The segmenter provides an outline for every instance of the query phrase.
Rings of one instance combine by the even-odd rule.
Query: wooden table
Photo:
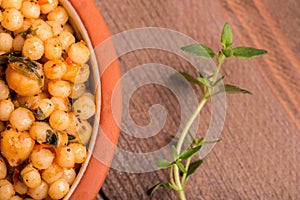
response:
[[[189,181],[187,188],[187,199],[300,199],[300,122],[300,63],[299,59],[300,47],[299,35],[300,31],[300,4],[298,0],[250,0],[246,1],[236,0],[138,0],[95,0],[110,30],[113,35],[136,28],[153,27],[166,28],[180,32],[194,39],[215,49],[219,49],[220,33],[225,22],[229,22],[234,30],[234,44],[267,49],[269,52],[267,56],[246,61],[233,59],[226,63],[221,73],[226,76],[225,83],[233,83],[254,92],[252,96],[248,95],[226,96],[227,111],[225,124],[221,136],[222,142],[218,143],[206,159],[202,167]],[[180,120],[180,111],[178,102],[170,90],[156,84],[150,84],[142,87],[133,94],[129,106],[131,116],[138,125],[146,125],[150,122],[148,113],[151,106],[155,104],[162,104],[169,113],[164,127],[159,133],[150,138],[137,138],[121,131],[118,148],[133,152],[150,152],[158,149],[167,144],[177,131]],[[128,173],[112,168],[100,192],[100,199],[120,200],[147,199],[145,191],[155,183],[168,180],[167,171],[157,171],[145,173]],[[136,67],[148,63],[160,63],[171,67],[177,70],[193,72],[189,63],[184,59],[172,53],[155,49],[145,49],[131,52],[119,58],[122,75]],[[178,199],[174,192],[160,189],[149,199]],[[201,116],[202,129],[209,122],[209,109],[205,109]],[[130,165],[138,165],[142,163],[126,163]]]

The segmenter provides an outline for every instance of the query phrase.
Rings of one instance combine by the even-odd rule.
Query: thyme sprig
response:
[[[159,183],[155,185],[147,191],[147,195],[152,195],[154,191],[161,187],[175,190],[178,194],[181,200],[186,200],[185,189],[188,178],[201,166],[204,160],[203,159],[192,161],[192,158],[199,153],[204,145],[212,142],[205,141],[205,138],[196,139],[190,131],[191,126],[197,118],[202,109],[206,104],[208,100],[212,98],[212,97],[221,93],[236,94],[238,93],[251,94],[251,92],[234,85],[226,84],[221,84],[225,77],[224,76],[220,77],[220,71],[223,63],[229,58],[234,57],[244,59],[252,58],[257,56],[261,56],[267,54],[267,50],[257,49],[250,47],[241,46],[233,48],[233,35],[231,26],[227,22],[223,28],[221,36],[221,49],[217,54],[210,48],[201,44],[193,44],[180,48],[185,52],[203,59],[215,59],[217,66],[213,74],[206,76],[200,75],[196,77],[184,72],[180,74],[188,81],[197,85],[201,88],[203,95],[195,110],[187,122],[179,137],[176,147],[173,145],[171,149],[173,160],[169,161],[165,159],[160,160],[157,164],[158,169],[169,169],[170,179],[168,183]],[[192,143],[188,145],[187,149],[182,150],[183,144],[188,142],[187,137],[188,133],[192,139]],[[218,142],[219,141],[211,141],[213,142]]]

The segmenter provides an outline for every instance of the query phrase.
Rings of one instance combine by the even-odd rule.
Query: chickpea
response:
[[[19,10],[20,9],[22,4],[22,0],[2,0],[1,5],[1,7],[5,9],[10,8],[14,8]]]
[[[34,167],[40,170],[49,168],[51,166],[55,156],[54,155],[50,150],[46,149],[42,149],[38,150],[33,150],[29,158],[31,162]]]
[[[64,146],[66,146],[68,143],[68,134],[66,132],[58,131],[57,132],[57,148]]]
[[[3,200],[8,200],[15,195],[15,192],[13,186],[8,180],[4,179],[2,180],[0,180],[0,199]]]
[[[64,80],[70,81],[74,83],[75,83],[76,79],[77,76],[81,67],[81,65],[73,63],[71,64],[67,64],[67,71],[62,78]]]
[[[48,131],[53,132],[53,131],[49,124],[45,122],[34,122],[31,127],[30,130],[30,136],[40,144],[43,143],[45,143],[47,138],[47,133]]]
[[[68,50],[68,54],[71,60],[76,63],[79,64],[83,64],[88,61],[90,55],[90,51],[88,47],[83,43],[82,42],[79,42],[72,44]]]
[[[76,177],[76,173],[74,169],[72,168],[69,169],[65,168],[64,169],[63,177],[62,178],[66,180],[69,185],[72,185]]]
[[[71,45],[74,43],[75,43],[75,38],[71,32],[65,30],[61,32],[60,32],[58,37],[62,45],[62,48],[66,50],[68,50],[68,49],[70,46]]]
[[[10,34],[6,33],[0,33],[0,51],[8,52],[12,49],[13,39]]]
[[[35,120],[34,114],[28,109],[21,107],[20,107],[16,109],[11,113],[10,120],[10,122],[13,128],[14,128],[19,131],[22,131],[29,130],[32,124]]]
[[[50,184],[59,179],[63,176],[63,168],[58,165],[54,163],[51,166],[43,171],[42,172],[42,178],[46,183]]]
[[[23,182],[19,181],[18,181],[13,184],[15,185],[13,185],[15,190],[18,194],[23,195],[27,193],[28,189],[28,188]]]
[[[24,17],[29,18],[39,18],[40,14],[40,6],[35,2],[29,0],[25,0],[25,2],[24,0],[22,6],[20,10]]]
[[[7,129],[1,133],[1,152],[8,162],[10,166],[14,167],[17,166],[26,160],[27,160],[34,146],[34,141],[26,131],[24,132],[18,132],[12,129]]]
[[[48,90],[49,92],[52,96],[65,98],[69,96],[71,92],[71,84],[69,82],[61,80],[53,80],[48,83]]]
[[[21,28],[23,24],[24,21],[23,16],[21,13],[21,12],[14,8],[10,8],[5,10],[4,11],[2,14],[3,18],[1,22],[1,25],[5,28],[10,31],[15,31]]]
[[[23,200],[20,196],[14,195],[16,196],[11,197],[9,200]]]
[[[34,20],[35,19],[30,19],[26,18],[23,22],[22,26],[18,29],[14,31],[14,34],[15,36],[21,33],[22,32],[27,31],[30,27],[31,29],[32,24]],[[34,35],[30,34],[28,35],[32,36]],[[20,36],[22,36],[21,34]]]
[[[52,101],[56,110],[60,110],[68,112],[70,111],[70,106],[68,98],[56,97],[51,97],[51,101]]]
[[[44,52],[44,48],[45,48],[42,40],[37,37],[32,37],[30,38],[29,38],[24,41],[24,45],[22,51],[22,52],[24,55],[24,56],[28,57],[32,60],[38,60],[43,56]]]
[[[15,51],[22,51],[24,44],[25,40],[21,35],[18,35],[13,39],[12,46]]]
[[[76,84],[80,84],[83,83],[87,81],[90,75],[90,71],[89,66],[88,64],[83,64],[80,68],[77,75],[76,74],[76,78],[75,82]]]
[[[53,36],[53,34],[51,26],[48,25],[44,20],[40,19],[36,19],[32,24],[31,28],[33,29],[31,30],[35,30],[35,33],[37,37],[43,41],[45,41]]]
[[[53,102],[49,99],[44,99],[40,100],[34,105],[33,109],[36,110],[36,118],[39,120],[43,120],[49,117],[52,112],[53,112],[55,108]]]
[[[19,65],[22,63],[14,62],[10,63],[6,70],[6,80],[8,85],[10,89],[14,90],[18,95],[25,96],[32,96],[41,93],[43,85],[44,85],[44,79],[39,80],[35,79],[33,79],[25,75],[18,71],[14,70],[15,66],[15,65]],[[39,67],[37,71],[42,78],[43,76],[43,72],[41,67]]]
[[[68,15],[65,9],[61,6],[58,6],[48,14],[47,17],[48,20],[60,22],[61,24],[65,24],[68,20]]]
[[[92,132],[92,127],[89,122],[85,120],[81,120],[79,124],[78,123],[77,134],[79,138],[79,142],[82,144],[87,145],[88,142],[91,136]]]
[[[64,168],[70,168],[74,167],[75,163],[75,156],[73,151],[70,147],[66,146],[59,148],[58,153],[56,157],[56,161],[58,165]]]
[[[74,102],[73,106],[74,110],[74,114],[79,117],[79,118],[84,120],[88,119],[94,115],[96,110],[96,108],[95,104],[93,100],[87,96],[81,96]]]
[[[8,99],[10,92],[8,87],[4,81],[2,80],[0,80],[0,100]]]
[[[7,174],[7,168],[4,160],[0,155],[0,180],[5,178]]]
[[[83,84],[75,84],[72,86],[71,93],[69,96],[71,98],[75,99],[79,97],[85,92],[86,88],[85,84],[81,83]]]
[[[60,199],[62,198],[68,193],[69,189],[69,185],[65,179],[60,179],[56,181],[50,185],[48,193],[49,194],[51,198],[56,199]]]
[[[37,200],[41,200],[47,197],[48,195],[48,191],[49,187],[47,183],[43,181],[42,181],[40,185],[35,188],[29,188],[28,193],[28,195],[32,197],[32,198]]]
[[[38,187],[41,183],[41,177],[38,170],[34,168],[31,164],[29,164],[24,168],[23,168],[20,174],[22,178],[25,185],[29,188],[34,188]]]
[[[2,11],[0,11],[0,22],[1,22],[3,18]]]
[[[51,127],[56,130],[62,131],[68,128],[70,123],[70,121],[69,114],[67,112],[59,110],[55,110],[50,116],[49,122]]]
[[[56,8],[58,4],[58,0],[48,0],[48,2],[49,3],[40,5],[41,12],[44,14],[46,14],[50,12],[55,8]]]
[[[45,57],[50,60],[55,60],[59,59],[62,55],[62,45],[59,40],[58,38],[54,37],[55,38],[50,38],[46,40],[45,45]]]
[[[60,22],[54,21],[46,21],[46,22],[50,27],[51,25],[52,31],[54,36],[58,36],[63,30],[63,26]],[[62,44],[61,40],[60,41]]]
[[[44,66],[44,71],[47,78],[52,80],[55,79],[61,79],[66,72],[67,71],[67,67],[65,62],[61,60],[57,60],[55,61],[51,60],[47,62],[46,62]]]
[[[0,120],[3,121],[8,121],[12,112],[14,111],[14,105],[10,99],[6,100],[0,100],[0,111],[1,109],[0,116]]]
[[[83,145],[79,143],[72,143],[70,144],[69,145],[69,146],[72,150],[74,152],[75,158],[75,163],[79,163],[79,164],[84,162],[86,160],[87,154],[86,147]]]

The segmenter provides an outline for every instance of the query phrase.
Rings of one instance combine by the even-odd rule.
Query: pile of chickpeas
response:
[[[90,55],[90,51],[85,42],[76,38],[73,27],[68,23],[69,17],[65,9],[59,4],[58,0],[0,0],[0,56],[15,51],[21,52],[21,57],[30,59],[37,67],[34,72],[39,75],[35,78],[17,69],[24,66],[24,63],[15,61],[0,65],[0,147],[1,151],[0,158],[0,200],[38,199],[61,199],[66,196],[82,164],[86,160],[87,154],[86,146],[89,141],[92,131],[91,121],[95,113],[95,96],[88,91],[90,72],[88,62]]]

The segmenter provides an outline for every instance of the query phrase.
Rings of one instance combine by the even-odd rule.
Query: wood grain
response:
[[[221,137],[223,141],[216,146],[206,159],[205,164],[189,181],[187,189],[189,199],[300,199],[299,191],[300,187],[300,100],[300,62],[298,58],[300,51],[300,16],[299,12],[300,4],[298,0],[251,0],[247,1],[235,0],[216,0],[212,1],[204,0],[157,0],[153,1],[143,0],[112,0],[108,1],[100,0],[95,0],[112,34],[115,34],[135,28],[150,27],[161,27],[171,29],[185,34],[200,42],[218,49],[220,31],[224,23],[228,21],[232,25],[234,34],[234,43],[241,45],[267,49],[269,53],[266,57],[243,61],[234,59],[226,63],[222,74],[227,76],[226,82],[236,84],[253,92],[253,96],[227,96],[227,111],[226,120]],[[169,113],[165,126],[155,137],[146,139],[135,138],[121,131],[118,147],[133,152],[149,152],[167,144],[177,131],[181,113],[178,102],[170,90],[157,85],[148,85],[139,89],[133,95],[129,106],[131,115],[137,124],[144,125],[149,123],[149,108],[154,104],[162,104]],[[103,199],[148,199],[145,192],[152,185],[160,181],[167,181],[168,176],[166,171],[158,171],[147,173],[127,173],[112,168],[102,188],[101,195]],[[178,70],[191,71],[189,63],[176,55],[164,51],[147,49],[131,52],[119,58],[122,73],[125,74],[139,65],[152,62],[164,64]],[[160,190],[149,199],[177,199],[176,195],[173,191]],[[209,124],[209,109],[205,109],[200,126],[205,127]],[[135,165],[140,163],[129,163]]]

